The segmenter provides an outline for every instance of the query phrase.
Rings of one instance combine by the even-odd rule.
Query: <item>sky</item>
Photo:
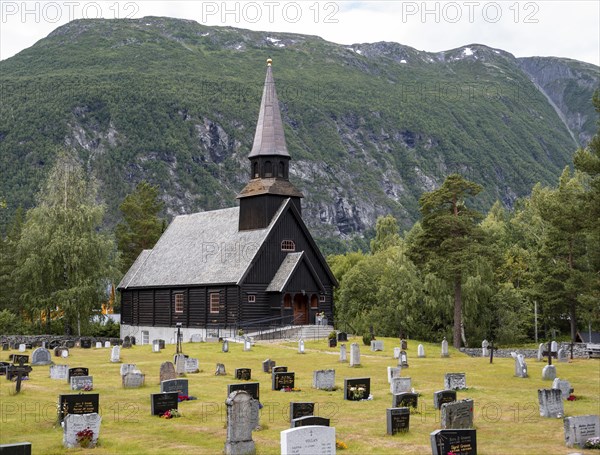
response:
[[[483,44],[509,52],[518,57],[535,56],[553,56],[570,58],[600,65],[600,2],[595,0],[585,1],[550,0],[532,1],[501,0],[497,1],[331,1],[304,0],[294,1],[281,0],[265,1],[127,1],[108,0],[87,1],[69,0],[47,1],[20,1],[0,0],[0,60],[8,58],[30,46],[70,20],[84,18],[140,18],[146,16],[164,16],[189,19],[205,25],[228,26],[273,32],[286,32],[317,35],[327,40],[342,44],[391,41],[432,52],[447,50],[475,43]]]

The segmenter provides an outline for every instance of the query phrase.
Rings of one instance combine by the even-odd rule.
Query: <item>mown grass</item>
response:
[[[409,341],[409,366],[402,375],[411,377],[415,390],[421,394],[418,411],[411,416],[409,433],[392,436],[386,434],[385,409],[392,405],[385,367],[396,365],[391,353],[399,340],[384,339],[384,352],[372,352],[357,339],[350,339],[361,344],[361,367],[353,368],[339,362],[338,348],[327,348],[325,340],[306,342],[306,355],[298,354],[296,343],[259,343],[249,352],[242,352],[242,345],[230,344],[230,353],[222,353],[220,343],[183,344],[185,353],[200,360],[201,373],[188,375],[190,393],[199,400],[180,403],[182,418],[169,420],[151,416],[149,394],[159,392],[159,367],[161,362],[172,359],[175,347],[169,346],[159,354],[151,353],[151,346],[139,346],[122,350],[122,362],[135,363],[146,375],[146,385],[139,389],[122,389],[118,365],[110,363],[110,349],[72,349],[69,359],[56,359],[57,363],[88,367],[94,378],[94,392],[100,394],[102,422],[99,444],[95,449],[63,449],[62,430],[56,423],[56,401],[59,394],[71,393],[66,382],[49,379],[49,366],[35,366],[30,380],[24,382],[22,393],[15,395],[15,384],[0,378],[0,444],[30,440],[35,454],[83,453],[104,454],[162,454],[173,451],[198,454],[220,454],[225,441],[225,405],[227,384],[238,382],[233,377],[234,368],[247,367],[252,368],[252,380],[260,381],[261,417],[261,430],[253,433],[258,454],[279,454],[280,431],[288,428],[289,401],[315,401],[317,415],[330,418],[338,439],[348,444],[347,454],[430,454],[429,433],[439,428],[439,413],[433,409],[432,392],[443,389],[444,372],[466,372],[469,390],[458,392],[458,398],[474,398],[478,454],[564,454],[570,452],[564,445],[562,420],[539,417],[536,389],[550,387],[550,383],[541,380],[542,363],[528,359],[529,379],[514,378],[514,360],[496,358],[491,366],[487,359],[469,357],[451,349],[451,358],[441,359],[439,345],[424,344],[427,358],[417,358],[417,341]],[[558,377],[569,380],[575,389],[576,401],[565,403],[565,415],[597,414],[600,410],[600,361],[576,359],[570,363],[557,363]],[[302,391],[289,393],[271,391],[271,376],[262,372],[261,363],[268,357],[296,372],[296,386]],[[343,378],[371,377],[372,401],[350,402],[343,400]],[[337,390],[330,392],[311,389],[313,369],[335,368]],[[214,376],[216,362],[225,363],[228,376]],[[4,361],[12,351],[0,353]]]

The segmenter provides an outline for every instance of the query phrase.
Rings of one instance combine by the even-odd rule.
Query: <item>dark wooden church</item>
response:
[[[172,339],[175,328],[179,322],[186,338],[193,335],[206,336],[217,331],[224,333],[242,328],[252,331],[253,327],[272,325],[301,325],[314,324],[318,315],[323,314],[333,322],[333,289],[337,282],[301,217],[301,193],[289,180],[290,156],[287,149],[278,101],[272,74],[271,60],[269,60],[253,146],[250,155],[250,181],[238,196],[240,207],[177,216],[153,248],[142,252],[117,287],[121,294],[121,336],[133,335],[142,342],[157,338]]]

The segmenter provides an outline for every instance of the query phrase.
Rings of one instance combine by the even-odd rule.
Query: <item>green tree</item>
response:
[[[481,214],[466,205],[465,198],[476,196],[483,188],[479,185],[469,181],[457,174],[449,175],[440,188],[434,191],[424,194],[419,201],[422,218],[420,231],[412,244],[409,255],[414,263],[424,265],[426,272],[433,272],[451,283],[454,291],[453,334],[453,346],[459,349],[462,340],[467,345],[464,330],[462,288],[464,280],[474,265],[474,261],[482,252],[483,232],[476,222],[481,218]]]
[[[370,241],[371,252],[374,254],[389,247],[400,244],[399,227],[396,219],[391,215],[387,215],[386,217],[378,217],[376,224],[376,234],[374,239]]]
[[[147,181],[143,181],[136,186],[133,193],[129,194],[119,206],[124,219],[116,228],[116,236],[118,248],[121,253],[121,272],[126,273],[143,249],[151,249],[160,237],[165,227],[165,221],[157,216],[165,206],[159,199],[159,187],[150,185]]]
[[[2,253],[0,255],[0,287],[3,297],[0,301],[0,309],[5,308],[9,309],[14,312],[19,312],[18,292],[18,288],[15,282],[15,271],[17,267],[17,246],[21,235],[22,227],[24,220],[24,211],[21,206],[16,210],[11,223],[8,227],[8,231],[6,237],[0,240],[0,245]]]
[[[104,297],[105,283],[115,274],[111,264],[114,260],[115,251],[113,237],[99,231],[106,208],[97,202],[97,185],[92,178],[87,181],[82,165],[73,155],[62,151],[38,195],[37,206],[28,211],[17,248],[17,257],[20,264],[16,272],[22,302],[33,320],[38,318],[49,323],[53,317],[62,317],[66,333],[71,333],[76,325],[81,333],[81,325],[86,326],[93,312],[99,308]]]

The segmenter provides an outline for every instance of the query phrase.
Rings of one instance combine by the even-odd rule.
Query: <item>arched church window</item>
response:
[[[286,177],[284,175],[285,166],[283,161],[281,161],[279,162],[278,177],[282,178]]]
[[[253,178],[258,178],[259,176],[259,171],[258,164],[259,163],[255,162],[253,164]]]
[[[270,161],[266,161],[264,164],[264,166],[265,174],[264,172],[265,178],[271,178],[273,175],[272,167],[272,163]]]
[[[292,240],[282,240],[281,245],[281,250],[284,251],[295,251],[295,242]]]

